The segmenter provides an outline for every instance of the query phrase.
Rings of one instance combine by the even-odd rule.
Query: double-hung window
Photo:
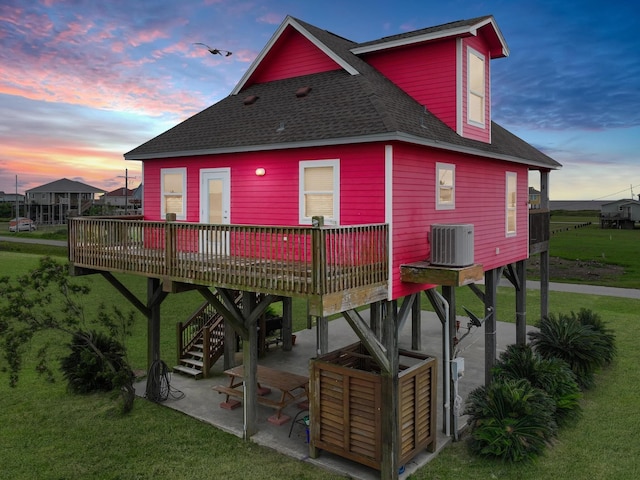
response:
[[[506,236],[512,236],[516,234],[516,224],[517,202],[517,173],[513,172],[507,172],[506,175]]]
[[[313,161],[301,161],[299,165],[299,210],[300,224],[311,224],[313,216],[323,216],[326,224],[339,224],[340,183],[339,160],[317,160]]]
[[[480,53],[472,49],[468,49],[468,56],[468,122],[484,127],[485,121],[485,59]]]
[[[455,209],[455,165],[443,163],[436,163],[436,209],[438,210]]]
[[[161,170],[161,214],[164,219],[168,213],[172,213],[176,214],[176,219],[181,220],[186,220],[186,168],[170,168]]]

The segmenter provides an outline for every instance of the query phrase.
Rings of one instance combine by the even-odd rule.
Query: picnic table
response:
[[[283,408],[296,402],[303,402],[308,400],[309,381],[308,377],[264,366],[258,364],[257,371],[258,395],[257,402],[262,405],[268,406],[276,409],[276,413],[267,420],[271,423],[281,425],[289,421],[290,417],[282,413]],[[242,365],[223,371],[230,379],[228,386],[216,385],[211,388],[226,396],[226,400],[219,405],[223,408],[233,409],[241,403],[229,397],[244,399],[244,370]],[[266,397],[273,390],[277,390],[280,394],[275,398]]]

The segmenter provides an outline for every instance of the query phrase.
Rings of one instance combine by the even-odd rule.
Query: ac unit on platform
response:
[[[431,227],[431,264],[440,266],[463,267],[473,265],[474,261],[474,224],[433,224]]]

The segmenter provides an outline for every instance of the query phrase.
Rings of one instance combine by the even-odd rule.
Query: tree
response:
[[[48,257],[43,257],[36,268],[12,280],[8,277],[0,278],[0,350],[7,364],[10,386],[15,387],[18,382],[24,355],[37,332],[57,331],[69,336],[70,357],[76,354],[75,361],[81,361],[93,366],[93,370],[86,367],[84,373],[91,371],[102,379],[88,379],[99,385],[107,385],[119,389],[125,414],[131,410],[135,396],[132,371],[127,359],[124,341],[133,322],[133,311],[126,314],[116,307],[109,310],[103,305],[99,306],[96,318],[91,321],[86,316],[83,300],[87,299],[90,289],[84,283],[72,281],[68,273],[69,267]],[[37,370],[52,382],[55,378],[47,354],[46,345],[38,353],[39,362]],[[84,387],[78,387],[79,375],[68,368],[64,370],[70,391],[81,392],[88,390]],[[99,334],[93,329],[99,325],[105,332]],[[72,361],[67,361],[67,368],[71,365]]]

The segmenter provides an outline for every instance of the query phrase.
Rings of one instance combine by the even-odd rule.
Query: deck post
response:
[[[412,325],[411,346],[412,350],[419,351],[422,349],[421,334],[421,299],[420,295],[416,295],[412,306],[411,317],[412,321]]]
[[[292,319],[293,315],[292,302],[292,297],[282,297],[282,327],[281,332],[283,344],[282,349],[284,351],[292,351]]]
[[[547,248],[540,253],[540,312],[541,318],[546,318],[549,313],[549,285],[550,281],[549,268],[549,242],[546,242]],[[549,211],[549,171],[541,171],[540,174],[541,200],[541,208]],[[547,224],[547,230],[550,228]]]
[[[249,324],[247,320],[256,304],[256,293],[244,291],[242,301],[242,313],[248,333],[248,338],[243,339],[244,398],[243,404],[244,408],[244,422],[243,437],[246,441],[257,432],[257,398],[258,394],[257,379],[258,335],[257,326],[257,319]]]
[[[328,321],[327,317],[316,317],[316,346],[317,354],[320,355],[328,353],[329,349],[328,332]]]
[[[235,367],[236,365],[235,355],[237,347],[237,335],[234,329],[229,322],[225,321],[224,326],[224,349],[223,366],[224,370],[226,370]]]
[[[160,308],[161,300],[156,299],[156,293],[160,287],[160,280],[155,278],[148,278],[147,283],[147,306],[150,312],[147,325],[148,335],[147,369],[148,367],[149,369],[154,361],[160,360]]]
[[[385,311],[386,315],[383,322],[382,343],[385,348],[389,369],[381,371],[381,404],[383,411],[381,418],[382,449],[381,462],[381,480],[394,480],[399,478],[399,447],[400,443],[399,426],[399,396],[398,392],[399,382],[399,360],[397,318],[397,310],[391,302],[387,302]]]
[[[526,272],[527,260],[521,260],[516,263],[516,275],[518,279],[518,287],[516,290],[516,343],[519,345],[526,345],[526,295],[527,291],[526,284]]]
[[[497,355],[496,332],[497,325],[496,320],[497,286],[502,269],[498,268],[485,271],[485,319],[484,323],[485,329],[485,385],[489,385],[492,380],[492,369],[495,363]]]

